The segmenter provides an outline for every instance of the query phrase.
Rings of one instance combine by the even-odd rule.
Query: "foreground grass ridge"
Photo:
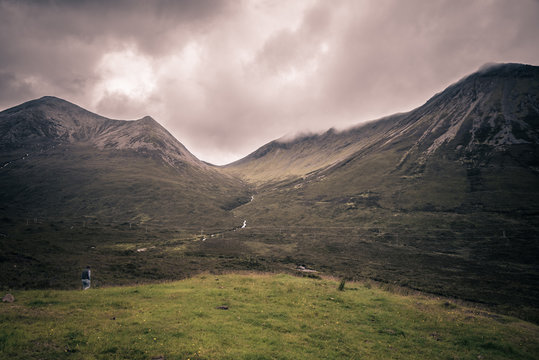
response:
[[[11,359],[148,359],[161,356],[167,359],[452,359],[534,359],[539,352],[539,326],[513,318],[494,314],[452,303],[444,299],[392,294],[367,284],[347,282],[343,292],[338,290],[339,282],[334,280],[301,278],[285,275],[204,275],[182,281],[161,284],[93,289],[86,291],[33,290],[14,292],[17,302],[0,306],[0,353]]]

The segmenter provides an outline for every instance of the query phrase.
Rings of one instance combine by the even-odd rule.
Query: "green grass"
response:
[[[78,289],[81,269],[89,265],[99,274],[98,286],[109,286],[182,279],[206,271],[221,273],[236,270],[247,270],[294,273],[297,265],[303,264],[324,274],[349,279],[372,279],[426,292],[488,304],[491,310],[539,323],[536,255],[538,243],[525,240],[529,233],[518,233],[508,224],[505,237],[496,229],[508,220],[492,214],[465,215],[450,213],[396,213],[359,204],[358,209],[344,210],[342,214],[354,211],[358,223],[333,223],[322,216],[316,217],[313,209],[294,226],[264,218],[263,211],[249,208],[267,200],[259,194],[253,203],[242,208],[248,221],[247,228],[209,236],[212,229],[203,228],[208,240],[201,241],[200,230],[137,225],[89,222],[83,227],[81,222],[27,223],[22,219],[0,219],[0,233],[7,234],[0,242],[0,290],[25,289]],[[284,207],[282,213],[294,217],[303,209],[293,202],[289,209]],[[323,204],[315,211],[327,212]],[[238,226],[244,217],[238,216]]]
[[[366,284],[348,282],[345,291],[338,291],[338,281],[325,279],[319,280],[280,275],[247,274],[243,275],[203,275],[183,281],[153,285],[91,289],[87,291],[32,290],[15,292],[16,302],[0,306],[0,351],[7,359],[150,359],[161,355],[168,359],[469,359],[534,359],[539,353],[539,327],[513,318],[494,314],[438,298],[394,294]],[[228,306],[228,310],[220,310],[218,306]]]

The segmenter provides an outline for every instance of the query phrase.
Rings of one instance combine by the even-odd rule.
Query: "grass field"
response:
[[[344,291],[338,291],[339,282],[334,280],[302,278],[283,275],[240,274],[220,275],[207,274],[183,281],[149,285],[90,289],[86,291],[32,290],[15,292],[15,303],[2,303],[0,309],[0,354],[7,359],[325,359],[536,359],[539,353],[539,326],[516,319],[491,313],[440,298],[390,293],[368,283],[346,283]]]

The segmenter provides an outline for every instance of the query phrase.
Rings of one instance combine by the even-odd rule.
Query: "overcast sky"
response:
[[[216,164],[224,164],[242,157],[271,140],[300,132],[325,130],[331,127],[342,128],[420,106],[434,94],[488,62],[517,62],[539,65],[539,1],[535,0],[278,0],[111,1],[107,0],[10,1],[0,0],[0,108],[4,109],[44,95],[58,96],[107,117],[119,119],[137,119],[150,114],[200,159]]]

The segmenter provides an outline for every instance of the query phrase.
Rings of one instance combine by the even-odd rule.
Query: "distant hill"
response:
[[[165,129],[149,116],[133,121],[112,120],[92,113],[64,100],[53,97],[43,97],[0,112],[0,185],[3,190],[0,196],[0,213],[6,216],[53,219],[84,217],[112,222],[173,222],[185,227],[207,225],[232,226],[235,220],[229,210],[249,197],[244,184],[231,176],[225,175],[195,157]]]
[[[182,167],[185,163],[202,168],[208,167],[193,155],[164,128],[149,116],[133,121],[112,120],[90,112],[76,105],[55,97],[46,96],[39,99],[30,101],[6,110],[0,113],[0,146],[5,151],[23,149],[34,152],[41,152],[49,150],[54,146],[85,145],[93,147],[99,150],[131,150],[153,156],[157,156],[170,165]]]

